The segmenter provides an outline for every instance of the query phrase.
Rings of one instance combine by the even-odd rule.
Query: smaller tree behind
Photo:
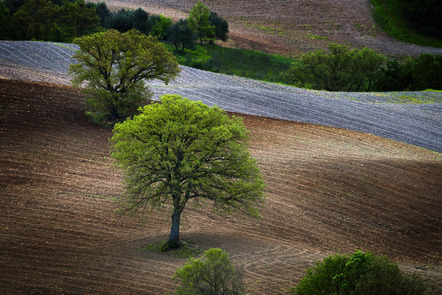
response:
[[[183,295],[204,295],[208,294],[217,295],[235,295],[246,294],[246,290],[243,281],[243,271],[235,268],[229,258],[229,254],[218,248],[213,248],[206,251],[202,257],[198,259],[190,259],[182,268],[177,270],[175,274],[172,278],[181,283],[176,289],[176,294]]]
[[[145,35],[134,29],[123,34],[113,29],[75,39],[74,43],[79,45],[80,49],[73,57],[79,62],[70,66],[69,72],[74,75],[73,84],[78,86],[87,81],[85,92],[90,96],[87,102],[91,109],[90,114],[97,123],[104,119],[112,122],[134,114],[139,106],[150,97],[150,93],[144,82],[145,80],[158,79],[167,83],[177,75],[180,70],[172,54],[168,52],[164,45],[160,43],[153,37]]]
[[[212,36],[213,39],[220,40],[224,42],[227,41],[228,37],[227,35],[229,32],[228,24],[226,20],[220,16],[218,16],[216,12],[211,12],[209,18],[209,20],[210,24],[214,26],[214,36]]]
[[[194,30],[197,34],[200,44],[204,41],[209,41],[213,40],[213,37],[215,33],[215,27],[210,23],[209,19],[210,15],[210,11],[208,7],[204,6],[200,0],[192,9],[187,20],[189,27]]]
[[[287,71],[285,76],[288,82],[297,86],[330,91],[370,91],[377,76],[381,73],[381,69],[386,59],[382,54],[377,53],[373,50],[369,48],[349,50],[346,46],[332,43],[328,48],[328,52],[324,50],[318,50],[314,52],[309,52],[301,56],[301,61],[293,64],[291,68]]]

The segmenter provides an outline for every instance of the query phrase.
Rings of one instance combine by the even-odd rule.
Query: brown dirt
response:
[[[314,49],[325,48],[331,42],[350,45],[356,47],[362,46],[372,48],[388,55],[417,55],[422,52],[442,54],[442,49],[422,47],[417,45],[400,42],[392,38],[378,28],[372,16],[372,6],[369,0],[244,0],[206,0],[202,3],[229,21],[230,39],[224,46],[251,49],[291,56],[306,52]],[[188,13],[197,2],[194,0],[110,0],[105,2],[110,9],[117,10],[122,8],[135,9],[140,7],[153,14],[163,14],[175,20],[188,17]]]
[[[300,279],[305,268],[316,260],[336,251],[349,252],[359,249],[387,255],[408,270],[417,270],[441,288],[442,276],[441,267],[442,155],[424,149],[370,135],[347,130],[252,116],[241,115],[250,133],[251,153],[258,161],[267,185],[266,191],[268,199],[259,222],[234,215],[226,218],[213,214],[208,205],[187,208],[187,219],[182,230],[182,238],[205,248],[220,247],[230,253],[234,262],[244,267],[249,291],[256,294],[283,294]],[[124,190],[121,184],[122,173],[111,164],[108,140],[112,131],[94,126],[85,118],[81,93],[70,87],[0,79],[0,181],[2,188],[0,203],[0,290],[5,294],[164,294],[175,287],[170,278],[176,269],[185,263],[185,259],[140,250],[144,245],[166,239],[169,228],[169,218],[155,215],[141,219],[115,216],[114,211],[117,207],[114,201]]]

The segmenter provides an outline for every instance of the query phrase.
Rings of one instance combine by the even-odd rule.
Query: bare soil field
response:
[[[385,54],[394,56],[403,55],[417,55],[422,52],[442,54],[442,49],[425,47],[398,41],[392,38],[378,28],[372,16],[372,6],[369,0],[246,0],[205,0],[203,3],[228,21],[230,30],[230,40],[225,45],[230,47],[251,49],[286,55],[297,55],[315,49],[324,48],[331,42],[350,45],[356,47],[362,46],[372,48]],[[113,10],[142,8],[151,14],[163,14],[175,20],[188,18],[188,13],[195,4],[197,0],[106,0],[106,5]],[[98,2],[94,0],[90,2]]]
[[[196,208],[188,206],[181,238],[205,248],[220,247],[229,252],[234,263],[244,267],[249,291],[254,294],[283,294],[300,279],[306,267],[337,250],[345,253],[360,249],[387,255],[408,271],[417,271],[435,285],[435,294],[441,293],[442,271],[441,267],[442,157],[439,153],[372,135],[343,129],[241,114],[250,133],[251,153],[257,159],[267,184],[266,193],[268,197],[260,221],[244,219],[236,215],[225,217],[213,214],[208,203]],[[187,259],[142,250],[145,245],[166,239],[170,225],[169,217],[155,214],[142,219],[116,216],[113,211],[118,207],[114,201],[123,192],[121,171],[114,167],[109,155],[111,130],[98,127],[89,122],[84,113],[83,96],[75,89],[65,86],[0,79],[0,86],[0,264],[0,288],[3,294],[164,294],[174,289],[174,283],[170,279],[176,269],[184,264]]]

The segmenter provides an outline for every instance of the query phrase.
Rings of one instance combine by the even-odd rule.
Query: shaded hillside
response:
[[[182,71],[176,81],[166,85],[158,81],[149,81],[156,98],[163,94],[179,94],[194,100],[200,100],[209,105],[217,105],[227,110],[264,116],[344,128],[373,134],[442,152],[441,140],[442,136],[442,92],[347,93],[341,92],[314,91],[203,71],[183,66]],[[67,71],[75,47],[69,44],[56,44],[40,42],[14,42],[2,41],[0,45],[0,70],[4,78],[20,79],[56,83],[70,84],[70,78]]]
[[[205,248],[220,247],[230,253],[234,262],[244,267],[250,292],[260,294],[282,294],[299,279],[308,265],[334,251],[346,252],[361,249],[387,255],[400,263],[407,270],[417,270],[434,283],[442,283],[441,262],[442,160],[440,154],[375,136],[341,129],[253,116],[244,114],[245,125],[250,131],[251,153],[257,159],[266,182],[268,199],[259,223],[234,216],[226,218],[213,214],[205,205],[198,208],[189,207],[181,237]],[[173,289],[173,282],[169,279],[177,268],[185,263],[185,259],[140,250],[146,245],[167,238],[170,218],[153,216],[143,221],[114,216],[115,200],[122,192],[121,172],[112,166],[107,139],[111,134],[110,129],[101,129],[88,122],[83,112],[82,95],[72,88],[47,84],[0,80],[0,181],[2,188],[0,203],[0,289],[7,294],[163,294]]]
[[[422,52],[437,53],[442,54],[442,49],[424,47],[397,41],[380,30],[377,26],[372,16],[372,6],[369,0],[284,0],[280,1],[268,0],[206,0],[202,2],[211,9],[228,20],[230,27],[230,41],[226,46],[259,50],[267,52],[289,55],[302,53],[317,48],[325,48],[328,43],[333,42],[351,45],[357,47],[361,46],[368,47],[389,55],[417,55]],[[115,10],[123,8],[136,9],[140,7],[153,14],[163,14],[176,20],[187,17],[190,10],[197,1],[189,0],[151,0],[147,1],[137,0],[111,0],[105,2],[109,7]]]

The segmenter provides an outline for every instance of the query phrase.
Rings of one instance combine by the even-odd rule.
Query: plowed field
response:
[[[305,268],[316,260],[336,251],[348,252],[360,249],[387,255],[408,271],[417,270],[440,289],[442,278],[441,264],[442,154],[376,136],[349,130],[241,114],[250,133],[251,153],[258,161],[267,184],[267,201],[260,221],[244,219],[234,215],[226,218],[212,213],[209,203],[197,208],[189,206],[181,237],[205,248],[220,247],[230,253],[234,262],[244,267],[249,291],[256,294],[283,294],[300,279]],[[169,228],[169,216],[155,215],[141,219],[115,216],[114,211],[117,207],[114,201],[123,191],[121,171],[114,167],[109,155],[111,130],[98,128],[85,118],[81,94],[71,87],[0,79],[0,289],[2,294],[164,294],[175,287],[170,278],[176,269],[185,263],[186,259],[141,250],[145,245],[166,239]]]
[[[226,0],[206,0],[202,2],[212,10],[229,22],[230,40],[223,46],[251,49],[287,55],[297,55],[315,49],[324,48],[331,42],[358,47],[362,46],[371,48],[388,55],[418,55],[422,52],[442,54],[442,49],[425,47],[397,41],[382,31],[372,17],[372,6],[369,0]],[[196,0],[107,0],[106,3],[109,8],[115,11],[123,8],[135,10],[140,7],[152,14],[163,14],[176,21],[182,18],[187,18],[192,7],[196,4]],[[93,2],[100,2],[97,0],[87,0]]]

